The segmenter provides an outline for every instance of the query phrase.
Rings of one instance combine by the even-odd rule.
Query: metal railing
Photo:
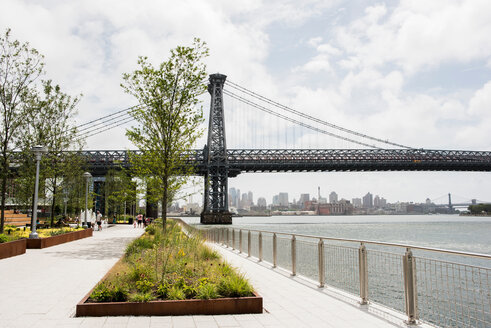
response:
[[[216,227],[206,230],[205,237],[212,242],[216,242],[263,261],[271,263],[273,267],[280,267],[289,271],[294,275],[299,274],[319,282],[319,287],[332,286],[359,297],[361,305],[373,302],[386,306],[406,314],[408,324],[416,324],[420,320],[443,327],[491,327],[491,300],[490,289],[491,255],[456,251],[410,245],[362,240],[345,239],[255,230]]]

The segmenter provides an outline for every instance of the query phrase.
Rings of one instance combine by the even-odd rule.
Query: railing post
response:
[[[225,228],[221,228],[220,230],[221,234],[221,244],[223,245],[225,244],[224,239],[225,241]]]
[[[232,229],[232,249],[235,250],[235,229]]]
[[[258,240],[259,246],[258,244],[259,252],[259,262],[261,262],[263,258],[263,254],[262,237],[262,233],[260,232],[259,231]]]
[[[252,256],[251,255],[251,232],[249,229],[248,234],[248,257]]]
[[[324,244],[323,239],[320,239],[318,243],[318,260],[319,280],[319,287],[324,287],[325,281],[325,276],[324,257]]]
[[[403,258],[404,281],[406,313],[408,318],[407,324],[412,325],[418,324],[417,323],[418,316],[417,307],[416,270],[416,266],[414,258],[410,248],[407,248],[406,252]]]
[[[292,276],[295,276],[296,274],[296,239],[295,235],[292,235],[291,244],[291,251],[292,269]]]
[[[229,230],[231,229],[227,228],[226,231],[226,241],[227,247],[231,247],[230,246]]]
[[[273,267],[276,268],[277,264],[277,236],[275,232],[273,235]]]
[[[239,232],[239,253],[242,253],[242,229],[240,229]]]
[[[359,271],[360,293],[360,297],[361,299],[360,304],[365,305],[363,304],[367,304],[368,298],[368,277],[367,256],[367,252],[364,243],[361,243],[359,250]]]

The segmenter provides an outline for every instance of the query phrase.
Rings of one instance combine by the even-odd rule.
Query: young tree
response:
[[[171,201],[171,195],[175,195],[177,190],[184,184],[191,173],[191,169],[184,169],[183,160],[183,153],[191,148],[197,139],[204,131],[199,127],[203,121],[202,108],[199,104],[199,96],[206,92],[206,86],[203,82],[206,76],[205,65],[201,60],[209,54],[205,43],[195,38],[192,48],[179,46],[171,51],[169,59],[156,67],[149,63],[146,57],[138,57],[139,68],[131,73],[123,74],[123,81],[121,85],[126,92],[136,97],[140,105],[130,112],[139,125],[126,131],[127,136],[141,151],[141,155],[131,157],[132,164],[138,176],[142,178],[153,197],[159,197],[162,203],[163,228],[165,229],[166,219],[166,207]]]
[[[52,226],[54,224],[55,208],[62,193],[63,176],[69,174],[74,170],[80,170],[80,165],[72,155],[73,154],[65,152],[70,149],[80,149],[81,145],[76,136],[78,130],[71,125],[73,117],[76,113],[76,106],[79,101],[79,97],[73,97],[62,92],[59,85],[53,85],[52,80],[42,81],[42,91],[33,95],[30,101],[33,109],[24,119],[29,123],[24,125],[20,129],[21,135],[18,139],[18,147],[24,150],[24,153],[29,154],[29,150],[35,145],[42,145],[46,147],[48,152],[42,159],[42,168],[41,176],[43,180],[46,180],[46,196],[49,196],[49,200],[51,204],[51,211],[50,221]]]
[[[12,154],[12,150],[17,134],[19,127],[26,123],[25,117],[33,110],[28,104],[27,100],[31,97],[33,89],[33,85],[36,80],[43,72],[43,57],[35,48],[30,48],[28,43],[21,44],[18,40],[11,40],[10,35],[10,29],[7,29],[4,35],[0,37],[0,115],[1,119],[0,126],[0,191],[1,195],[0,216],[0,234],[4,229],[4,215],[6,197],[7,181],[9,174],[9,166]]]

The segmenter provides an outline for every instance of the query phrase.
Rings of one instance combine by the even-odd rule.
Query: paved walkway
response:
[[[133,239],[139,236],[143,230],[121,225],[106,229],[101,232],[95,231],[93,237],[40,250],[28,250],[26,254],[11,258],[0,260],[0,327],[27,327],[32,328],[43,327],[366,327],[393,327],[402,325],[402,320],[382,312],[374,314],[372,310],[363,309],[346,299],[342,301],[302,280],[294,279],[278,270],[273,270],[267,265],[263,265],[220,246],[213,246],[232,264],[245,273],[259,293],[263,296],[264,306],[264,314],[244,315],[161,317],[122,317],[74,318],[75,306],[104,275],[123,254],[125,246]]]

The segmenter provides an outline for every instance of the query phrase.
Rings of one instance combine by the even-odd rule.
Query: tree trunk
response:
[[[58,178],[54,177],[53,190],[53,194],[51,208],[50,222],[50,226],[53,227],[54,225],[54,213],[56,201],[56,192],[57,186],[56,188],[57,179]]]
[[[163,229],[165,234],[166,226],[166,221],[167,217],[166,213],[168,196],[168,179],[165,175],[164,178],[164,190],[162,202],[162,213]]]
[[[8,166],[7,168],[4,161],[3,169],[3,172],[1,176],[1,204],[0,225],[0,233],[3,233],[4,231],[5,209],[6,201],[7,175]]]

